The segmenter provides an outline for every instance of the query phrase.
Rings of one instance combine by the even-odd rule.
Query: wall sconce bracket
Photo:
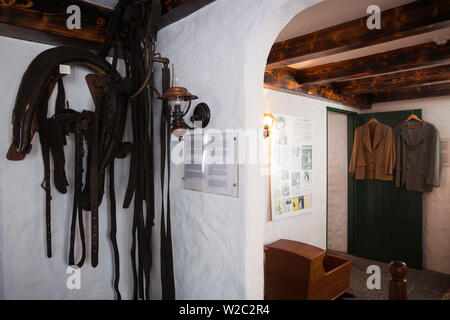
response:
[[[207,127],[210,122],[210,116],[211,118],[210,110],[209,106],[205,103],[199,103],[195,108],[193,112],[193,114],[190,119],[192,123],[198,122],[201,121],[202,123],[202,128],[203,128]]]

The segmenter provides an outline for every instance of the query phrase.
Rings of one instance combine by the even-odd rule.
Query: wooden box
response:
[[[265,298],[269,300],[275,300],[279,299],[288,300],[329,300],[337,298],[349,290],[350,284],[352,265],[350,260],[327,254],[325,250],[304,243],[288,240],[280,240],[265,247],[266,256],[265,267]]]

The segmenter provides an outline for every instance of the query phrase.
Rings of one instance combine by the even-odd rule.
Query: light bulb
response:
[[[175,96],[177,97],[172,97],[168,99],[168,103],[173,113],[174,112],[180,112],[184,113],[187,107],[187,102],[184,98],[180,96]]]
[[[273,124],[274,119],[275,119],[272,114],[264,114],[264,132],[263,134],[265,138],[269,137],[270,136],[270,132]]]

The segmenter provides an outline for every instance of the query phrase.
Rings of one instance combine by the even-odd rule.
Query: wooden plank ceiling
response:
[[[450,28],[450,0],[421,0],[381,12],[381,30],[369,30],[366,26],[367,16],[331,27],[274,44],[269,55],[265,73],[265,87],[268,88],[310,95],[335,101],[351,106],[363,109],[371,108],[372,103],[446,95],[450,95],[450,43],[438,44],[430,42],[341,61],[297,69],[295,64],[342,53],[430,32]]]
[[[73,45],[93,49],[99,48],[103,42],[106,34],[107,23],[112,13],[111,9],[80,0],[0,0],[0,35],[55,45]],[[183,18],[215,0],[161,0],[162,15],[159,28],[162,28]],[[69,30],[65,24],[69,15],[65,12],[70,5],[77,5],[81,8],[82,20],[82,28],[78,30]]]

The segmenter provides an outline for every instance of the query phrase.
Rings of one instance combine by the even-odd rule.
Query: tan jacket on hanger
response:
[[[355,174],[355,178],[359,180],[374,179],[386,181],[393,181],[393,171],[396,160],[396,153],[392,128],[379,122],[372,125],[366,124],[359,127],[355,131],[354,142],[349,170],[349,172]]]

